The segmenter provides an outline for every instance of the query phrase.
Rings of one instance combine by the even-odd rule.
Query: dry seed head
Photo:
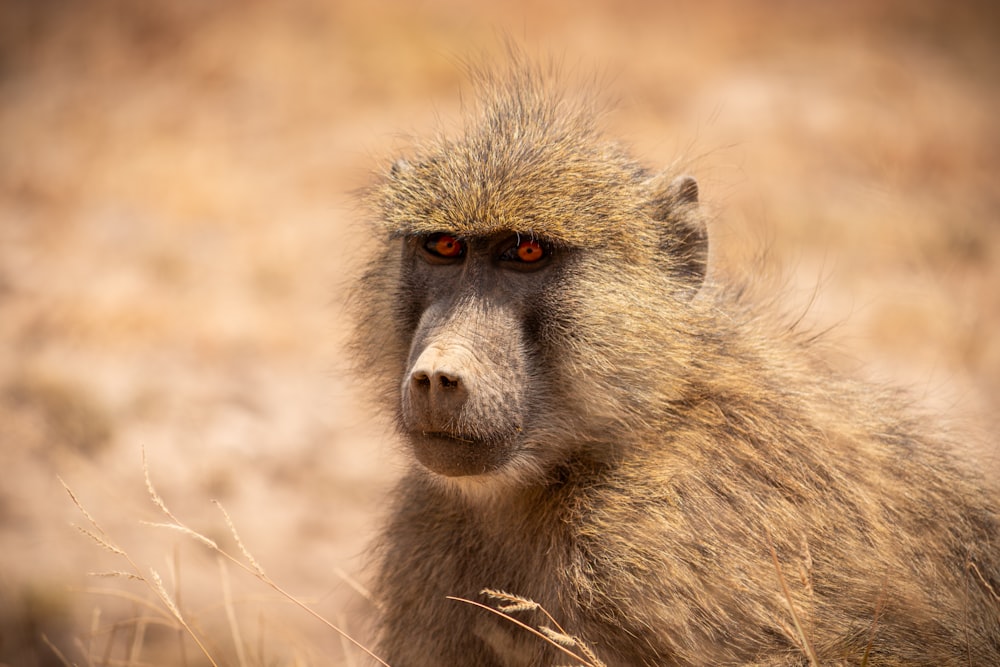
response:
[[[91,572],[87,573],[87,576],[98,578],[118,578],[141,581],[144,579],[138,574],[122,571],[106,571],[104,572]]]
[[[103,548],[116,555],[125,557],[127,554],[120,548],[109,541],[104,537],[78,525],[73,525],[76,529],[88,537]]]
[[[506,604],[497,605],[499,609],[505,612],[524,611],[531,611],[539,609],[540,605],[536,602],[526,598],[501,591],[489,589],[483,589],[480,593],[492,599],[505,602]]]
[[[163,528],[175,531],[185,535],[201,543],[211,549],[216,551],[220,550],[216,542],[205,536],[184,525],[177,523],[169,523],[141,521],[142,525],[158,528]]]
[[[242,554],[256,574],[262,578],[268,579],[263,569],[243,543],[229,514],[222,504],[216,500],[212,501],[223,515],[225,521],[236,543]]]
[[[159,574],[154,568],[150,568],[152,583],[153,588],[163,603],[177,620],[184,624],[184,619],[179,609],[166,589]]]

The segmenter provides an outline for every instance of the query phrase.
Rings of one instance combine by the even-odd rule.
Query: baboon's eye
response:
[[[533,239],[524,240],[517,246],[516,251],[517,256],[521,261],[529,263],[539,261],[545,256],[545,252],[541,244],[537,241]]]
[[[465,247],[462,241],[456,237],[446,233],[436,233],[427,237],[423,243],[423,247],[427,252],[436,257],[447,259],[457,259],[464,255]]]
[[[532,238],[523,238],[518,235],[510,240],[510,245],[500,254],[500,259],[512,263],[514,268],[519,267],[528,268],[528,265],[539,266],[550,256],[550,248],[545,242]]]

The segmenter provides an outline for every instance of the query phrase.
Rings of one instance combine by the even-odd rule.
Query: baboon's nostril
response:
[[[405,401],[412,425],[418,425],[423,431],[438,431],[452,428],[454,420],[461,414],[470,398],[470,391],[475,384],[475,377],[466,373],[468,366],[465,356],[458,351],[429,347],[424,350],[410,369],[409,378],[405,387]]]
[[[461,377],[457,374],[439,371],[431,373],[422,370],[413,372],[411,376],[411,380],[416,387],[425,390],[435,388],[446,390],[450,390],[457,389],[461,384]]]

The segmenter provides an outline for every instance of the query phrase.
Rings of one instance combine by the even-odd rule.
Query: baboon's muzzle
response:
[[[508,461],[516,445],[524,410],[524,390],[523,363],[518,355],[519,337],[510,335],[510,327],[496,326],[505,313],[477,306],[455,309],[435,325],[433,310],[427,313],[415,336],[410,365],[402,381],[401,394],[401,423],[418,460],[431,471],[448,476],[478,475],[494,471]]]

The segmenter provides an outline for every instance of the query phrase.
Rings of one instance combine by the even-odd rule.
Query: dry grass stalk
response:
[[[860,664],[863,667],[867,667],[871,651],[874,644],[876,631],[879,619],[885,607],[887,599],[888,575],[883,578],[883,585],[876,606],[875,611],[869,631],[868,641]]]
[[[132,667],[137,661],[145,641],[145,635],[148,624],[148,619],[144,617],[139,617],[131,627],[133,633],[132,638],[132,642],[127,663],[127,667]]]
[[[494,600],[506,602],[503,604],[498,604],[497,608],[505,612],[530,611],[541,609],[544,613],[544,609],[536,602],[526,598],[501,591],[492,589],[483,589],[480,593]]]
[[[378,604],[370,590],[359,582],[340,567],[334,567],[332,572],[349,586],[363,598],[377,607]]]
[[[466,598],[447,596],[447,599],[465,603],[487,610],[526,630],[572,658],[585,667],[607,667],[582,640],[567,633],[542,605],[530,599],[500,591],[485,588],[481,593],[495,600],[500,600],[506,602],[495,608]],[[555,630],[545,625],[533,627],[513,617],[510,613],[520,611],[536,611],[540,611],[559,629]],[[576,653],[573,649],[577,650],[580,654]]]
[[[75,641],[77,647],[81,654],[87,657],[88,665],[93,666],[90,658],[95,652],[94,640],[98,635],[100,627],[101,613],[100,607],[95,607],[91,616],[90,632],[89,633],[87,646],[85,648],[78,637]],[[108,664],[106,659],[103,664]]]
[[[217,559],[220,572],[220,579],[222,583],[223,599],[224,607],[226,615],[237,656],[237,660],[240,667],[247,667],[248,663],[246,657],[244,645],[233,603],[232,593],[228,570],[224,559],[220,555]]]
[[[547,626],[539,626],[539,630],[548,638],[555,643],[568,648],[574,648],[580,651],[586,659],[586,664],[603,665],[603,664],[589,646],[579,638],[553,629]]]
[[[300,599],[283,589],[265,573],[263,569],[246,548],[239,536],[234,525],[225,509],[218,501],[214,501],[217,506],[223,514],[233,536],[247,562],[241,561],[222,549],[216,546],[215,550],[220,556],[233,563],[271,588],[280,595],[300,608],[318,620],[380,664],[389,667],[388,664],[338,626],[324,617]]]
[[[213,502],[222,514],[228,528],[242,554],[252,569],[252,573],[256,576],[268,579],[263,569],[243,543],[230,516],[222,504],[218,500],[213,500]],[[221,551],[218,547],[214,547],[216,551]]]
[[[43,633],[41,635],[41,639],[56,656],[61,663],[66,667],[75,667],[51,640]]]
[[[132,569],[132,573],[127,577],[137,579],[146,585],[160,601],[163,606],[168,610],[175,621],[183,627],[186,632],[198,646],[200,650],[214,667],[219,667],[217,663],[201,640],[197,633],[192,629],[172,599],[163,586],[158,574],[152,568],[150,577],[145,576],[141,569],[128,553],[116,545],[104,530],[85,508],[64,480],[60,476],[59,480],[74,504],[92,526],[94,532],[78,526],[78,530],[88,536],[99,545],[126,560]],[[163,509],[162,499],[158,505]]]
[[[810,667],[819,667],[819,662],[814,649],[798,617],[793,599],[782,571],[781,567],[773,541],[769,539],[769,546],[771,553],[774,566],[793,621],[796,632],[802,645],[802,649],[806,654],[809,660]]]
[[[224,568],[225,561],[232,563],[251,575],[328,627],[345,640],[385,667],[389,665],[343,630],[271,579],[243,543],[229,514],[218,501],[213,501],[220,511],[244,559],[240,559],[223,549],[214,541],[184,524],[172,513],[156,490],[152,482],[144,449],[142,461],[146,487],[152,502],[170,521],[161,523],[142,522],[147,525],[177,531],[206,546],[219,556],[220,566]],[[128,553],[116,545],[98,523],[87,511],[68,485],[59,478],[74,504],[87,520],[93,530],[76,526],[79,530],[103,548],[125,559],[131,567],[131,572],[100,572],[97,576],[111,576],[141,581],[150,589],[172,618],[196,644],[201,652],[214,667],[219,666],[199,636],[185,619],[174,599],[167,591],[156,569],[150,568],[150,574],[146,576]],[[226,610],[241,666],[247,665],[238,628],[235,623],[231,600],[227,597]],[[224,571],[223,580],[224,596],[228,595],[228,578]]]
[[[977,578],[982,585],[990,594],[992,598],[1000,602],[1000,596],[997,592],[983,576],[977,565],[973,561],[969,560],[967,564],[968,569],[975,574]]]
[[[562,635],[569,635],[552,615],[542,606],[533,600],[501,591],[492,589],[483,589],[480,593],[496,600],[504,600],[508,604],[497,607],[502,611],[507,612],[513,612],[525,610],[540,610]]]

